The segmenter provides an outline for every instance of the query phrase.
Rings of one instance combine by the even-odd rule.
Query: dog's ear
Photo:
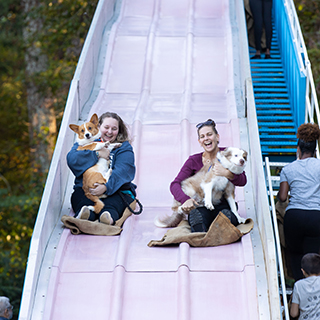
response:
[[[90,121],[92,123],[97,126],[98,124],[98,117],[96,113],[94,113],[91,118]]]
[[[243,150],[243,157],[247,162],[247,155],[248,155],[247,151]]]
[[[69,126],[71,130],[77,133],[78,133],[79,126],[74,124],[70,124]]]
[[[226,148],[220,152],[222,155],[222,156],[227,157],[232,155],[232,151],[230,147],[228,147]]]

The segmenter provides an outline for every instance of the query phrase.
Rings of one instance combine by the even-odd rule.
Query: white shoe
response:
[[[112,225],[113,224],[113,220],[109,212],[108,211],[104,211],[100,216],[99,220],[100,222],[108,225]]]
[[[86,220],[88,220],[90,216],[90,210],[87,206],[83,206],[80,211],[77,217],[75,218]]]

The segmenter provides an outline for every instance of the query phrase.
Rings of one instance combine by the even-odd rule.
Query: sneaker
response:
[[[83,206],[80,211],[77,217],[75,218],[86,220],[88,220],[90,216],[90,211],[88,207],[87,206]]]
[[[201,212],[197,209],[194,209],[190,211],[188,218],[189,223],[191,227],[191,231],[194,232],[207,232],[207,229],[204,224]]]
[[[265,54],[265,59],[271,59],[271,55],[269,54]]]
[[[109,212],[108,211],[104,211],[100,216],[99,220],[100,222],[108,225],[112,225],[113,224],[113,220]]]

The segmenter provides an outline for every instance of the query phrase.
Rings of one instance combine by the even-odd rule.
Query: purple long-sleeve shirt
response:
[[[182,204],[190,198],[182,191],[181,186],[181,182],[189,177],[193,176],[196,173],[203,167],[202,156],[203,153],[199,153],[190,156],[187,160],[182,167],[180,171],[174,180],[170,185],[170,190],[175,200],[179,201]],[[247,180],[245,172],[238,175],[235,174],[233,180],[229,180],[236,186],[243,186],[246,184]],[[225,148],[220,148],[221,151]]]

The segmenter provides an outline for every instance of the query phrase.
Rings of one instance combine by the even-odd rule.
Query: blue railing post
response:
[[[290,102],[295,123],[297,127],[304,122],[305,116],[306,79],[305,68],[302,62],[302,58],[296,47],[296,35],[292,33],[291,22],[292,24],[290,12],[288,14],[287,6],[284,0],[273,0],[273,11],[275,27],[278,31],[279,45],[289,91]]]

